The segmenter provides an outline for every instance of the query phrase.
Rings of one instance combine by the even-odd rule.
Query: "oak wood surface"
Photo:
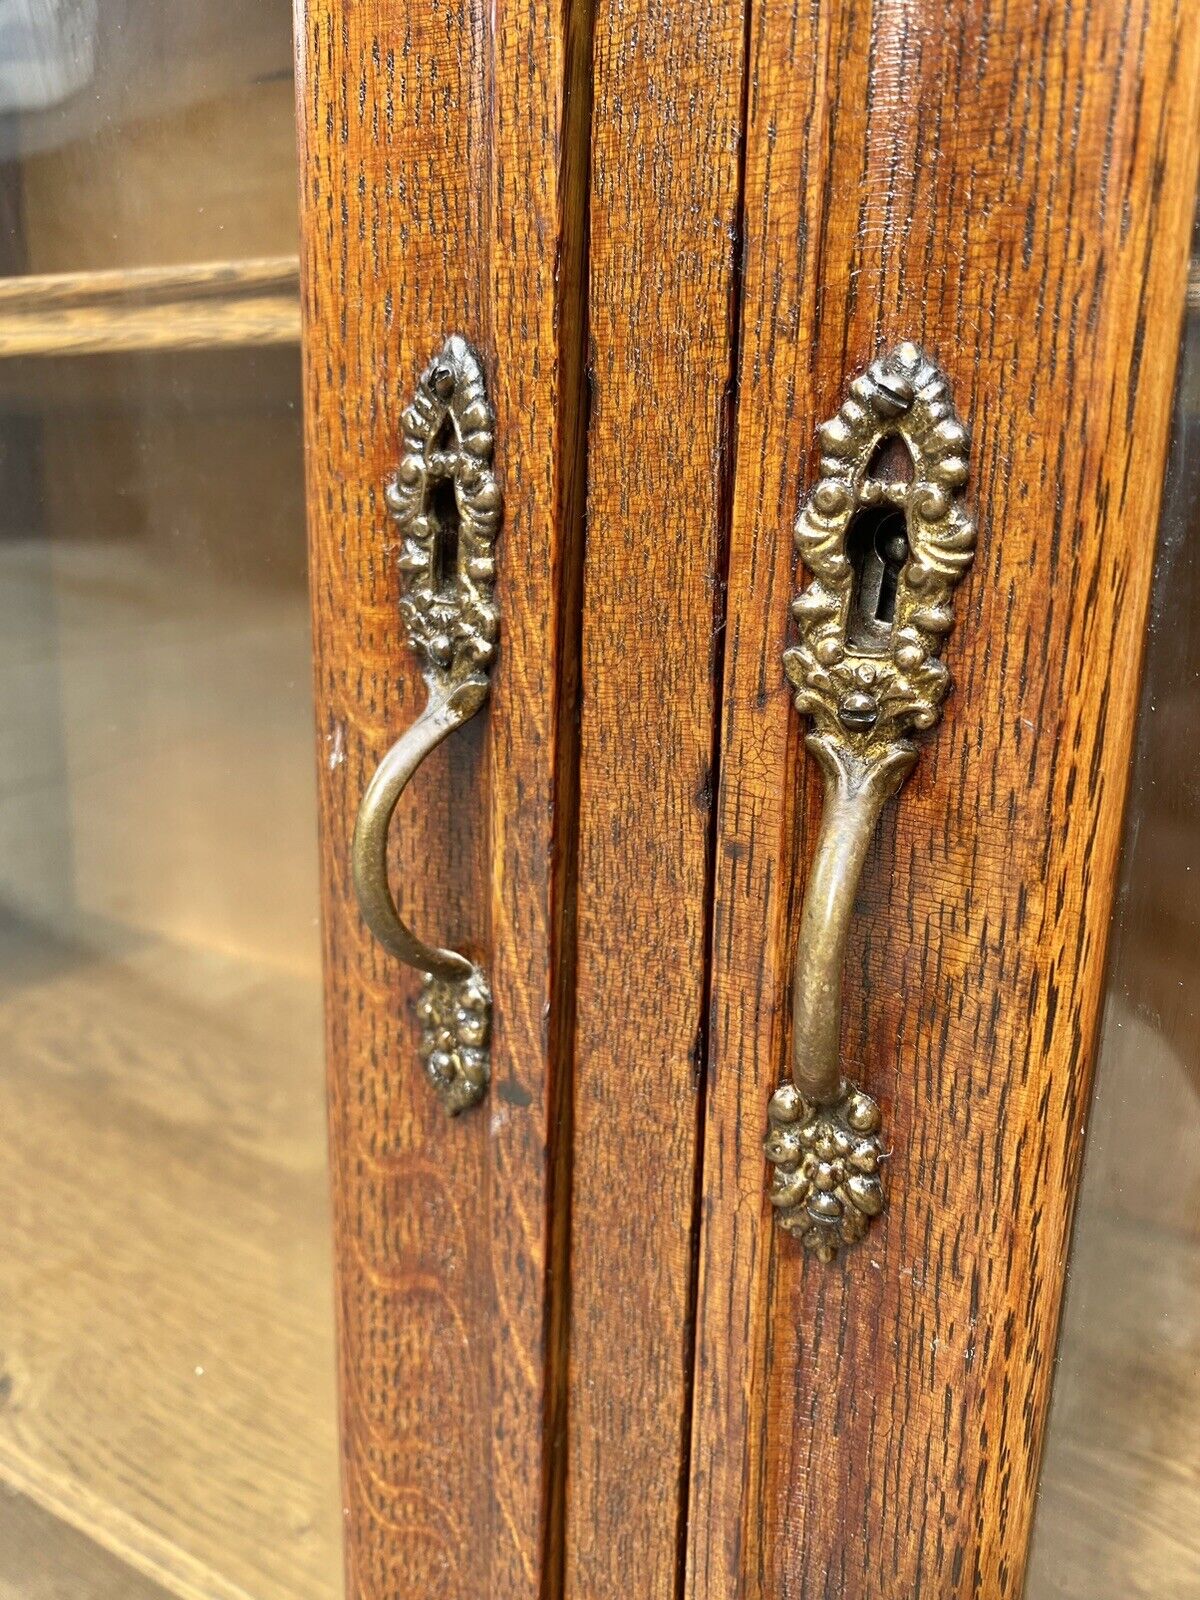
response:
[[[39,927],[0,915],[0,1031],[5,1041],[0,1103],[6,1137],[0,1196],[6,1221],[0,1265],[0,1485],[20,1495],[0,1494],[0,1588],[30,1579],[26,1502],[42,1508],[41,1575],[65,1584],[79,1546],[91,1541],[96,1584],[109,1563],[139,1574],[183,1600],[329,1600],[341,1593],[329,1228],[320,1088],[320,991],[315,972],[302,978],[211,948],[114,933],[112,923],[71,933]]]
[[[4,1530],[3,1555],[0,1559],[0,1600],[109,1600],[171,1600],[172,1591],[139,1574],[85,1536],[65,1526],[31,1500],[0,1487],[0,1529]]]
[[[750,24],[744,299],[729,590],[687,1588],[691,1600],[870,1600],[1019,1594],[1031,1521],[1097,1021],[1179,329],[1196,168],[1199,31],[1189,7],[1162,0],[835,4],[758,0]],[[771,1224],[761,1143],[767,1101],[787,1063],[787,990],[806,854],[814,835],[820,791],[780,669],[795,571],[790,526],[815,462],[814,432],[870,357],[911,336],[944,365],[974,438],[967,495],[978,517],[981,552],[958,598],[948,661],[956,686],[942,726],[884,821],[860,889],[846,972],[843,1052],[850,1071],[882,1100],[891,1148],[888,1210],[863,1244],[832,1268],[808,1259]]]
[[[1111,1168],[1127,1132],[1120,1112],[1148,1092],[1156,1099],[1167,1070],[1176,1085],[1187,1082],[1181,1064],[1133,1011],[1114,1004],[1108,1016],[1097,1071],[1097,1100],[1081,1191],[1024,1600],[1143,1600],[1200,1593],[1200,1242],[1160,1213],[1129,1216],[1128,1192]],[[1167,1113],[1194,1136],[1199,1113],[1195,1091],[1179,1095]],[[1156,1140],[1134,1135],[1146,1171],[1156,1168]],[[1178,1163],[1189,1177],[1187,1151]]]
[[[208,260],[177,264],[53,273],[26,273],[0,278],[0,309],[6,313],[55,306],[81,305],[108,306],[133,301],[147,304],[164,299],[222,297],[252,292],[298,293],[298,258],[293,255]]]
[[[659,1600],[676,1595],[683,1523],[692,1350],[693,1240],[698,1122],[704,1064],[708,906],[711,898],[712,773],[722,636],[724,476],[728,392],[732,371],[744,23],[742,7],[702,0],[679,11],[657,3],[632,7],[605,0],[596,7],[590,210],[588,525],[583,622],[576,1081],[570,1273],[570,1388],[565,1593],[576,1600],[628,1594]]]
[[[295,343],[299,337],[298,262],[294,255],[76,273],[30,274],[0,280],[0,357],[43,354],[82,354],[136,350]]]
[[[499,0],[460,6],[308,0],[298,20],[308,471],[321,787],[329,1072],[338,1268],[348,1592],[357,1598],[523,1596],[547,1592],[561,1559],[550,1464],[561,1456],[561,1333],[548,1292],[564,1240],[565,1187],[557,1181],[569,1084],[564,1074],[571,983],[566,869],[572,858],[572,683],[576,651],[583,187],[581,153],[586,38],[574,9]],[[418,981],[372,944],[353,903],[347,855],[356,807],[374,764],[415,715],[424,694],[401,630],[383,483],[395,460],[398,416],[425,364],[449,331],[463,334],[482,355],[497,416],[496,470],[506,502],[498,553],[501,644],[488,708],[432,758],[393,822],[394,871],[403,910],[416,928],[483,961],[494,993],[491,1091],[481,1107],[450,1122],[418,1065],[412,1003]]]

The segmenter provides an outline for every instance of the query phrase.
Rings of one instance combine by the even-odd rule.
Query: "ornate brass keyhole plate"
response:
[[[805,895],[794,970],[792,1076],[771,1098],[765,1151],[774,1169],[770,1193],[781,1225],[825,1260],[861,1237],[884,1205],[882,1113],[874,1098],[844,1077],[840,1061],[841,973],[857,883],[882,806],[897,792],[919,755],[911,734],[936,726],[951,681],[939,653],[952,624],[951,594],[972,561],[976,528],[957,499],[968,475],[968,434],[955,412],[942,370],[908,341],[856,377],[837,416],[819,428],[820,476],[801,508],[795,529],[796,546],[814,580],[791,604],[799,639],[783,656],[797,709],[813,718],[806,744],[825,776],[825,803],[814,862]]]
[[[427,686],[428,702],[419,717],[383,757],[362,799],[352,849],[355,891],[365,921],[385,949],[425,974],[418,1010],[423,1065],[452,1115],[480,1101],[486,1090],[490,1072],[491,992],[484,972],[462,953],[428,946],[401,919],[387,878],[388,832],[399,799],[424,758],[480,709],[488,696],[498,634],[493,547],[501,524],[501,493],[492,469],[495,424],[478,359],[461,337],[453,335],[428,365],[402,418],[402,455],[384,495],[399,534],[400,613]]]

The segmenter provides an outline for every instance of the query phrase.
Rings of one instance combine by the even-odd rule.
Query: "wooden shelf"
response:
[[[297,472],[293,433],[236,420],[216,431],[190,415],[192,475],[170,432],[70,429],[42,466],[64,505],[44,504],[45,528],[21,538],[19,520],[0,546],[0,833],[0,1600],[337,1600],[342,1588],[320,976],[316,910],[307,616],[298,504],[276,525],[263,508]],[[162,481],[122,474],[122,454],[140,462],[147,438]],[[239,428],[262,481],[256,483],[228,441]],[[96,484],[82,528],[70,538],[69,509],[87,501],[86,480]],[[220,504],[227,487],[239,514]]]
[[[63,1600],[66,1595],[88,1600],[172,1600],[170,1591],[138,1573],[84,1535],[0,1483],[0,1537],[3,1543],[3,1557],[0,1561],[0,1600]]]
[[[288,256],[111,271],[22,276],[0,280],[0,357],[295,344],[300,330],[298,257]]]
[[[217,953],[146,939],[112,954],[0,918],[0,953],[6,974],[0,1017],[5,1046],[0,1076],[0,1123],[5,1129],[0,1204],[7,1223],[0,1267],[5,1393],[0,1415],[0,1596],[20,1579],[36,1535],[42,1571],[64,1580],[95,1546],[95,1567],[141,1575],[113,1593],[204,1600],[333,1600],[341,1588],[329,1254],[319,1064],[320,985]]]
[[[1195,1330],[1200,1324],[1200,1241],[1106,1210],[1082,1217],[1072,1256],[1070,1296],[1080,1302],[1077,1316],[1068,1300],[1067,1326],[1059,1359],[1026,1594],[1027,1600],[1101,1600],[1196,1594],[1200,1578],[1200,1377],[1196,1362]]]

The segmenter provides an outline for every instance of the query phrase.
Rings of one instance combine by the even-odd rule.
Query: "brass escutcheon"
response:
[[[384,756],[362,798],[352,845],[353,882],[362,915],[380,943],[393,955],[426,974],[418,1006],[423,1065],[452,1115],[479,1102],[489,1079],[490,989],[484,972],[462,954],[422,943],[401,919],[389,886],[387,864],[388,829],[397,803],[420,764],[447,736],[471,718],[488,697],[498,631],[493,548],[500,524],[501,496],[492,468],[494,421],[479,361],[461,337],[451,335],[421,377],[415,397],[402,417],[402,453],[394,478],[386,485],[386,503],[399,532],[400,613],[427,686],[428,701],[420,716]]]
[[[795,522],[795,545],[813,580],[791,604],[800,639],[783,655],[797,710],[813,718],[805,746],[818,761],[826,781],[822,820],[803,904],[793,977],[791,1078],[771,1097],[765,1152],[774,1169],[769,1195],[782,1226],[826,1262],[861,1237],[884,1206],[882,1115],[877,1101],[843,1074],[840,1057],[842,968],[857,886],[880,813],[911,771],[919,752],[910,735],[936,726],[951,680],[938,654],[952,625],[951,594],[973,559],[976,528],[957,500],[968,473],[968,431],[955,415],[945,374],[915,344],[905,341],[854,380],[838,415],[819,429],[820,473]]]

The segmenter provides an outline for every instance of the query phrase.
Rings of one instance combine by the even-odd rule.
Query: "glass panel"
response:
[[[324,1108],[310,657],[302,493],[290,8],[286,0],[0,0],[0,1217],[0,1600],[164,1600],[335,1600],[342,1590]]]
[[[1200,758],[1200,292],[1200,275],[1193,271],[1177,396],[1175,434],[1160,540],[1137,757],[1134,767],[1118,913],[1113,935],[1105,1020],[1026,1596],[1028,1600],[1119,1600],[1200,1595]]]

